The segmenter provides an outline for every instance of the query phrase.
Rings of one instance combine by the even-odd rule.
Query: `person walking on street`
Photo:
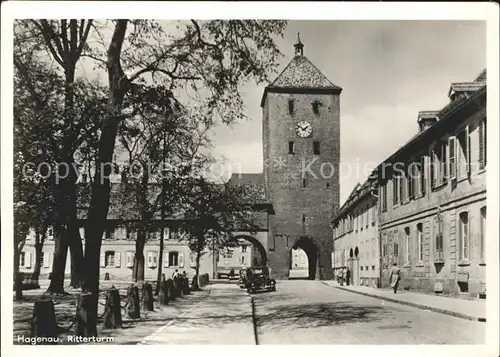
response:
[[[346,268],[346,274],[345,272],[346,278],[346,285],[349,286],[350,284],[350,273],[351,275],[349,268]]]
[[[391,269],[390,276],[389,278],[391,287],[393,288],[394,294],[398,293],[397,292],[398,287],[400,279],[401,279],[400,269],[397,265],[397,263],[393,263],[393,265]]]

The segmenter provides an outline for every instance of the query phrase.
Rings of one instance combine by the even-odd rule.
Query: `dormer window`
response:
[[[289,112],[292,116],[294,112],[294,101],[293,99],[289,99],[288,102],[288,106]]]

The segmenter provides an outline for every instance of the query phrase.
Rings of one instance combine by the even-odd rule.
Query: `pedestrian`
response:
[[[340,275],[340,285],[342,286],[344,285],[345,273],[345,268],[342,268],[339,273]]]
[[[397,292],[398,287],[400,279],[401,279],[400,269],[397,265],[397,263],[393,263],[393,265],[391,269],[390,276],[389,278],[391,287],[393,288],[394,294],[398,293]]]
[[[350,273],[351,275],[349,268],[346,268],[346,274],[345,272],[346,278],[346,285],[349,286],[350,284]]]

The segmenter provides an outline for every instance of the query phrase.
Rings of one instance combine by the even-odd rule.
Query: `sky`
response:
[[[486,23],[477,21],[290,21],[283,39],[278,39],[279,48],[284,55],[280,62],[280,72],[294,56],[294,45],[298,31],[304,47],[304,55],[335,84],[343,88],[340,98],[340,131],[341,162],[354,164],[351,175],[341,171],[340,184],[340,204],[344,202],[356,184],[364,182],[369,173],[363,167],[373,168],[395,151],[418,132],[417,113],[423,110],[438,110],[448,103],[448,89],[452,82],[472,81],[486,66]],[[246,109],[249,120],[229,126],[218,126],[213,133],[214,156],[231,167],[233,171],[252,172],[262,172],[262,115],[260,103],[265,85],[249,83],[243,90]]]

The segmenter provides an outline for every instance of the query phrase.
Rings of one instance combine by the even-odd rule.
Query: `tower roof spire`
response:
[[[300,39],[300,33],[297,33],[297,40],[295,44],[294,45],[295,51],[295,55],[298,56],[303,56],[303,50],[304,46]]]

